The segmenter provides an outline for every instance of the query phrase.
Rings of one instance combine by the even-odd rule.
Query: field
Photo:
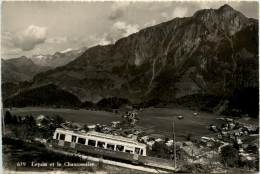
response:
[[[216,118],[222,117],[225,118],[225,116],[221,115],[210,114],[210,113],[199,112],[197,117],[194,117],[194,111],[188,109],[178,108],[149,108],[138,111],[141,120],[137,124],[138,127],[146,132],[146,133],[155,137],[159,137],[166,138],[164,137],[172,138],[172,127],[173,121],[175,126],[176,140],[185,140],[190,133],[198,137],[205,136],[209,135],[214,136],[213,132],[209,130],[209,125],[211,124],[219,126],[225,122]],[[14,109],[10,111],[12,114],[24,116],[29,115],[37,116],[41,114],[50,116],[55,115],[61,115],[64,119],[76,122],[82,125],[87,124],[87,125],[96,124],[108,124],[114,121],[121,120],[121,115],[107,112],[99,111],[81,110],[63,109],[43,108],[25,107],[27,108]],[[258,123],[258,119],[249,118],[240,120],[247,123]],[[179,114],[185,118],[181,119],[178,119]]]
[[[63,109],[48,108],[32,107],[26,107],[24,108],[17,108],[10,110],[11,114],[14,114],[18,116],[25,116],[27,115],[38,116],[41,114],[51,116],[59,115],[60,116],[67,120],[76,122],[82,125],[86,124],[88,125],[100,123],[98,124],[108,124],[114,121],[121,119],[120,115],[107,112],[99,111],[83,110]]]
[[[176,137],[177,140],[182,140],[186,139],[188,134],[191,133],[196,136],[206,136],[208,135],[211,136],[215,134],[209,130],[209,125],[213,125],[220,126],[224,123],[228,122],[216,119],[221,117],[226,119],[226,116],[213,114],[202,112],[198,112],[198,116],[194,118],[194,111],[188,109],[178,108],[148,108],[143,110],[139,111],[139,115],[141,119],[138,125],[144,128],[145,132],[153,135],[156,137],[164,137],[172,138],[172,132],[173,122],[174,122]],[[258,125],[258,118],[253,118],[247,117],[239,120],[242,123],[246,123],[251,124]],[[179,115],[183,116],[183,119],[178,119]],[[230,118],[232,117],[227,117]]]
[[[214,133],[208,129],[210,124],[216,125],[220,125],[226,122],[216,119],[223,116],[216,115],[207,113],[201,113],[199,112],[197,117],[194,116],[194,111],[186,109],[176,108],[149,108],[139,112],[141,119],[138,125],[144,128],[146,132],[155,136],[156,137],[164,137],[172,138],[173,123],[174,121],[174,128],[176,135],[176,140],[183,140],[187,138],[187,135],[191,133],[195,136],[205,136]],[[183,119],[178,119],[179,115],[183,116]]]

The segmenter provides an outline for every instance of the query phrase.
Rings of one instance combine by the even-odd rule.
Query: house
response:
[[[214,144],[214,142],[210,141],[209,140],[206,144],[207,147],[212,147]]]
[[[223,127],[222,130],[226,130],[227,132],[228,128],[229,127]]]
[[[229,126],[230,129],[232,129],[236,126],[235,125],[234,123],[230,123]]]
[[[218,130],[216,126],[212,125],[210,126],[210,130],[211,130],[215,132],[219,131]]]
[[[242,144],[242,142],[240,138],[237,138],[236,140],[237,144]]]
[[[91,130],[94,130],[96,126],[97,125],[91,125],[87,127]]]
[[[249,125],[244,125],[244,128],[249,132],[253,132],[257,131],[258,127],[259,126]]]
[[[131,138],[135,135],[132,134],[127,135],[128,138]]]
[[[226,119],[222,118],[216,118],[219,120],[223,120],[224,121]]]
[[[230,118],[226,118],[226,121],[233,122],[233,119]]]
[[[223,135],[227,135],[228,133],[225,131],[221,131],[222,136]]]
[[[45,117],[45,116],[41,114],[42,115],[37,116],[36,121],[36,125],[40,127],[42,126],[42,122],[44,119],[49,120],[49,119]]]
[[[152,149],[152,147],[155,142],[156,141],[149,141],[148,143],[147,141],[148,148],[151,149]]]
[[[149,138],[148,136],[145,136],[141,137],[141,141],[142,139],[145,143],[148,142]]]
[[[178,119],[183,119],[183,116],[179,115],[181,116],[178,116]]]
[[[168,140],[166,143],[167,146],[172,146],[173,144],[173,140]]]
[[[122,122],[118,121],[113,121],[115,122],[111,122],[111,127],[115,128],[116,126],[117,128],[117,124],[118,125]]]
[[[206,143],[210,141],[213,141],[214,143],[215,139],[213,138],[211,138],[203,136],[202,138],[201,136],[201,142]]]
[[[164,141],[160,138],[159,138],[155,140],[155,142],[159,142]]]

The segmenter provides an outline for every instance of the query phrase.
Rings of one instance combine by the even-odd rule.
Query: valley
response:
[[[199,137],[209,135],[214,135],[209,129],[209,125],[213,124],[220,127],[225,122],[216,118],[222,117],[229,118],[222,115],[217,115],[210,113],[203,112],[199,112],[197,117],[194,117],[194,113],[198,111],[182,108],[155,108],[154,107],[143,109],[138,111],[140,119],[136,126],[141,130],[145,132],[149,135],[156,138],[172,138],[172,123],[175,122],[175,131],[177,139],[182,141],[187,139],[187,136],[190,134],[195,137]],[[82,126],[87,125],[105,124],[109,124],[114,121],[120,121],[121,117],[124,112],[119,110],[119,113],[115,114],[110,112],[102,111],[80,110],[57,108],[35,107],[27,107],[23,108],[14,108],[11,110],[9,110],[11,114],[22,116],[31,115],[35,117],[35,118],[40,115],[49,116],[54,116],[58,115],[66,120],[71,121],[77,123]],[[258,122],[258,118],[240,118],[241,122],[256,125]],[[185,118],[181,119],[178,119],[179,114]],[[8,109],[4,109],[4,113],[5,111]]]

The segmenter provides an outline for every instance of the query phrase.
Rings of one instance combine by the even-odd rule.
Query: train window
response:
[[[141,149],[141,151],[140,155],[143,155],[143,149]]]
[[[96,141],[94,140],[89,140],[88,143],[89,146],[95,146],[96,145]]]
[[[81,144],[85,144],[86,140],[85,138],[78,138],[78,143]]]
[[[118,145],[116,147],[117,152],[118,151],[123,151],[124,150],[124,146]]]
[[[60,134],[60,140],[65,140],[65,134]]]
[[[107,144],[107,149],[112,150],[114,150],[115,146],[116,145],[111,144]]]
[[[133,151],[129,150],[125,150],[126,153],[133,153]]]
[[[97,147],[104,148],[105,148],[105,142],[102,142],[98,141]]]
[[[139,154],[140,150],[140,148],[135,148],[135,153],[138,154]]]
[[[59,133],[56,133],[56,139],[60,138],[59,137]]]
[[[77,136],[73,136],[72,134],[72,138],[71,142],[76,142]]]

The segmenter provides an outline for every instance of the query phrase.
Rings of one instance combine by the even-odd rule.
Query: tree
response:
[[[96,125],[95,130],[97,132],[101,132],[102,131],[100,127],[101,126]]]
[[[83,131],[84,129],[87,133],[89,130],[89,129],[87,125],[84,125]]]
[[[229,145],[222,147],[221,150],[221,159],[222,163],[228,166],[233,167],[238,164],[239,157],[239,153],[238,152],[233,146]]]
[[[6,125],[9,124],[11,124],[13,120],[12,117],[11,113],[8,111],[6,111],[4,120]]]
[[[49,122],[50,121],[45,118],[43,118],[41,122],[42,125],[44,126],[48,126]]]
[[[169,158],[170,156],[170,152],[168,146],[162,142],[155,142],[152,147],[152,155],[162,158]]]
[[[187,140],[190,141],[191,141],[192,137],[195,136],[191,133],[190,132],[187,136]]]
[[[12,124],[17,125],[18,123],[17,116],[15,114],[12,119]]]
[[[19,124],[22,124],[22,117],[20,116],[19,115],[18,120]]]
[[[58,115],[56,115],[55,118],[55,120],[54,120],[57,125],[59,125],[64,122],[63,118]]]

